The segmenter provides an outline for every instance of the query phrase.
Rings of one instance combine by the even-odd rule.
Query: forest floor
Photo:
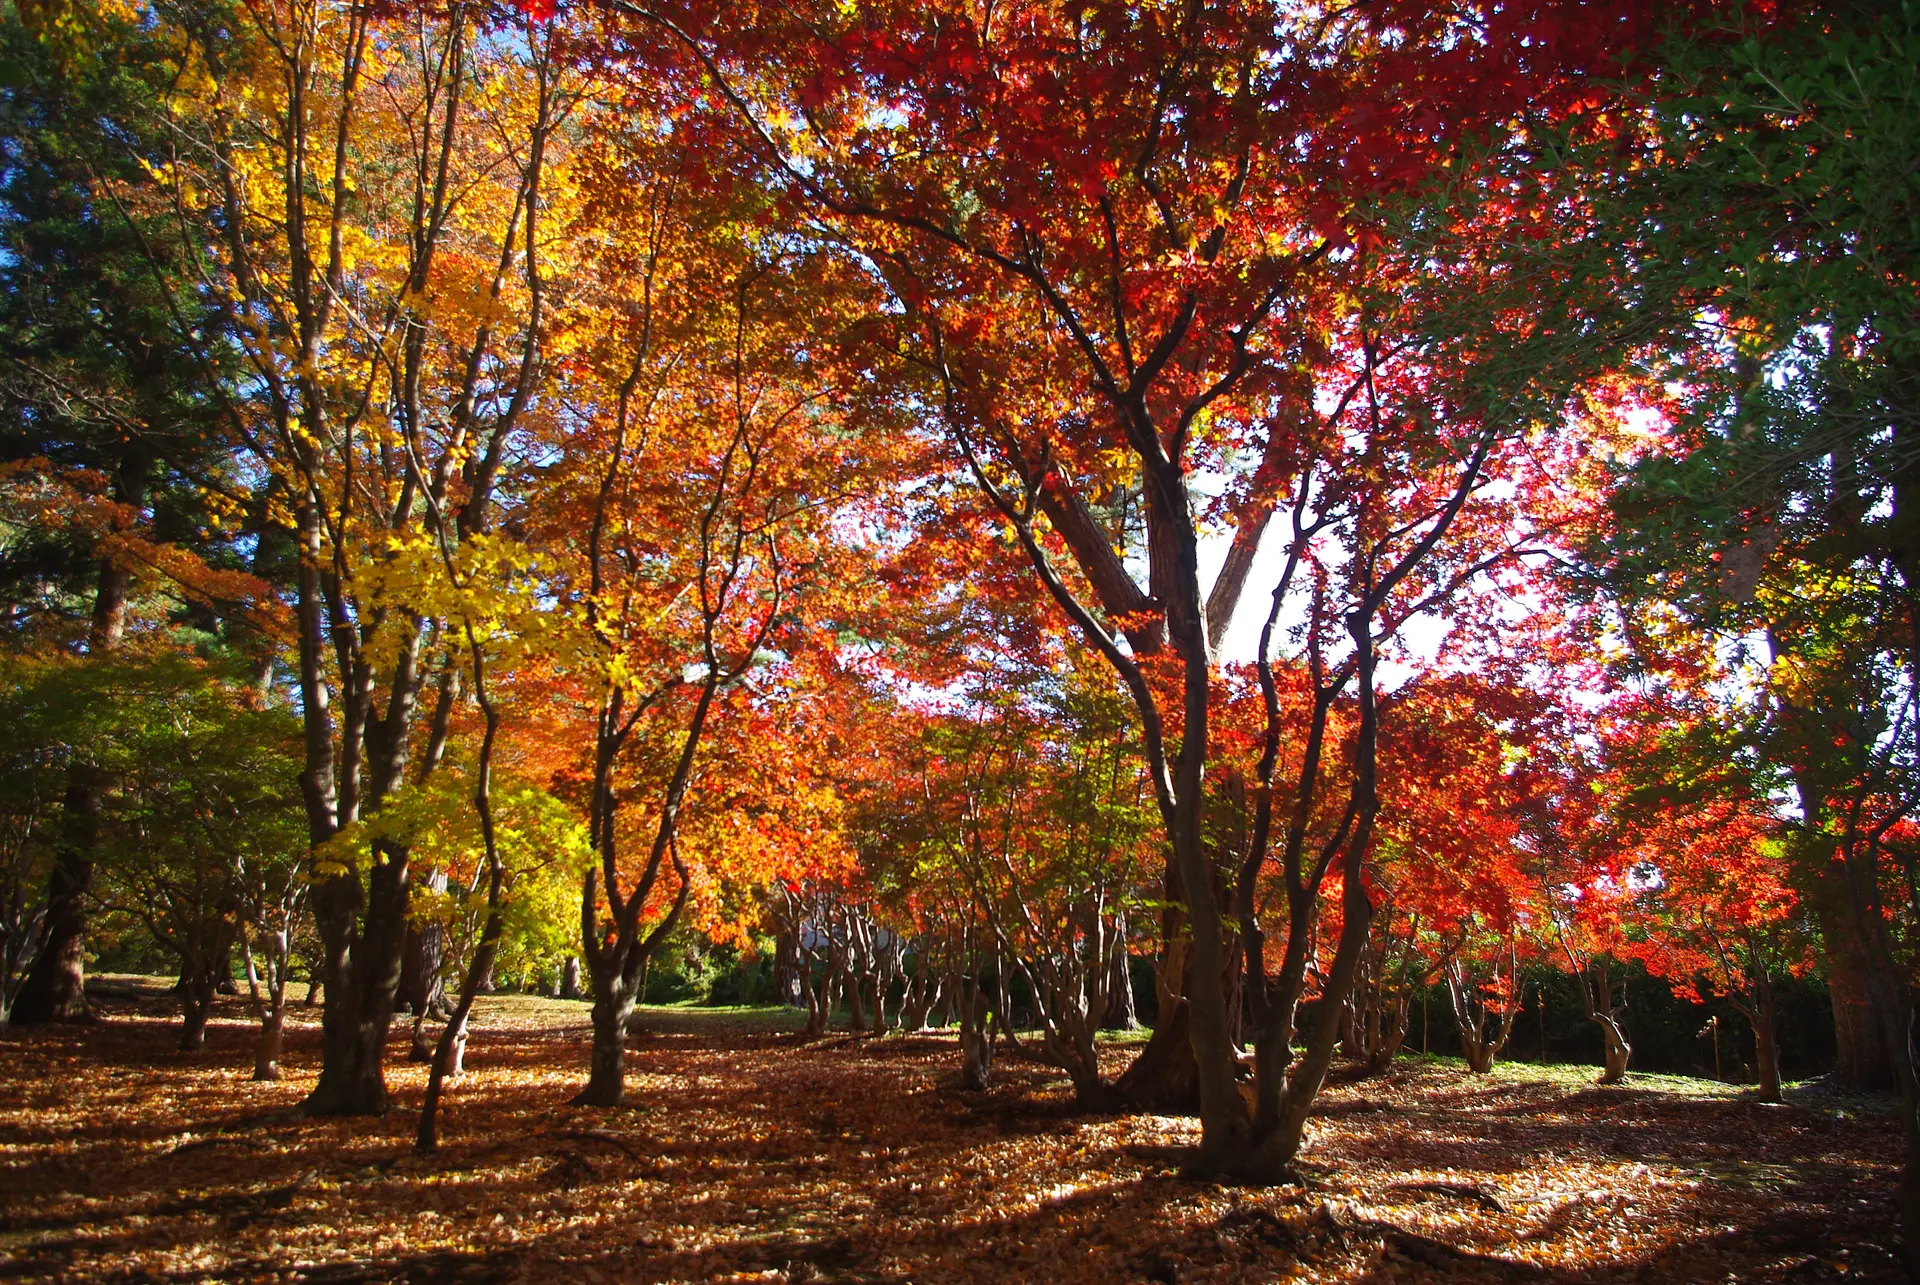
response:
[[[437,1153],[418,1155],[410,1145],[426,1073],[405,1060],[404,1024],[397,1024],[388,1079],[399,1106],[383,1120],[302,1120],[292,1109],[310,1088],[318,1051],[312,1010],[296,1010],[282,1082],[251,1082],[251,1027],[240,1003],[227,1000],[199,1054],[174,1052],[178,1018],[158,983],[111,986],[94,1027],[0,1032],[0,1278],[69,1281],[455,1282],[560,1281],[1010,1282],[1505,1281],[1785,1282],[1895,1279],[1891,1192],[1898,1139],[1874,1103],[1802,1093],[1791,1105],[1763,1106],[1735,1087],[1655,1075],[1600,1089],[1590,1068],[1510,1065],[1481,1078],[1444,1059],[1406,1058],[1384,1077],[1335,1085],[1320,1102],[1300,1186],[1250,1190],[1185,1179],[1153,1149],[1194,1139],[1188,1119],[1075,1115],[1062,1076],[1036,1062],[1003,1055],[991,1093],[958,1091],[956,1045],[948,1036],[829,1037],[801,1044],[780,1011],[646,1009],[628,1061],[631,1108],[605,1112],[564,1105],[585,1076],[587,1006],[511,995],[481,1002],[466,1076],[448,1092]]]

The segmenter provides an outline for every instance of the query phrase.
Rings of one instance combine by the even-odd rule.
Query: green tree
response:
[[[1846,1078],[1898,1086],[1908,1152],[1899,1197],[1913,1269],[1920,1273],[1920,1052],[1914,1037],[1915,907],[1888,888],[1911,859],[1890,840],[1912,806],[1917,727],[1910,701],[1920,669],[1920,150],[1920,9],[1909,3],[1804,7],[1778,17],[1731,9],[1668,43],[1643,150],[1609,184],[1617,240],[1631,246],[1640,288],[1649,298],[1678,297],[1697,309],[1702,325],[1680,368],[1672,435],[1629,474],[1618,505],[1619,534],[1600,557],[1636,666],[1656,676],[1674,631],[1704,630],[1752,657],[1745,689],[1769,759],[1787,771],[1799,817],[1791,847],[1798,885],[1819,922]]]
[[[222,984],[231,982],[235,949],[243,951],[262,1025],[258,1075],[272,1079],[276,1073],[287,962],[299,932],[306,847],[296,769],[299,746],[299,720],[284,708],[257,708],[246,685],[204,664],[171,655],[144,662],[132,660],[99,671],[102,684],[92,702],[103,710],[101,767],[110,786],[104,806],[105,832],[101,852],[103,901],[140,922],[179,963],[184,1022],[180,1045],[187,1050],[200,1048],[214,996]],[[264,954],[265,993],[256,962]]]
[[[271,662],[257,582],[229,574],[263,552],[260,543],[209,521],[209,497],[243,511],[256,505],[234,468],[222,399],[232,362],[219,325],[196,295],[189,240],[175,220],[139,214],[123,194],[153,189],[155,167],[165,163],[168,130],[150,110],[169,78],[182,73],[180,43],[168,28],[128,9],[83,3],[70,6],[29,5],[0,11],[0,325],[0,600],[12,642],[36,639],[101,657],[115,651],[128,631],[180,613],[208,634],[235,634],[263,666]],[[101,786],[77,758],[68,779],[34,959],[12,1016],[22,1022],[85,1016],[82,966]]]

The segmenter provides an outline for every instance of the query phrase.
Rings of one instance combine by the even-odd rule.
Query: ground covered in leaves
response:
[[[1891,1196],[1896,1138],[1871,1103],[1804,1095],[1790,1106],[1760,1106],[1732,1088],[1658,1076],[1598,1089],[1588,1068],[1506,1067],[1484,1078],[1442,1060],[1408,1059],[1385,1077],[1334,1086],[1317,1115],[1303,1186],[1248,1190],[1183,1179],[1158,1150],[1195,1135],[1186,1119],[1074,1115],[1061,1077],[1036,1062],[1005,1056],[991,1094],[958,1091],[954,1042],[938,1036],[796,1040],[779,1014],[647,1009],[629,1061],[632,1108],[608,1112],[564,1105],[585,1074],[586,1006],[514,996],[482,1001],[467,1076],[450,1091],[438,1153],[417,1155],[410,1143],[424,1080],[397,1028],[390,1082],[400,1106],[385,1120],[302,1120],[292,1109],[311,1086],[318,1040],[309,1018],[290,1033],[287,1080],[251,1083],[250,1028],[237,1004],[220,1015],[201,1054],[179,1054],[165,997],[152,988],[103,1000],[99,1026],[0,1033],[0,1277],[68,1281],[1154,1281],[1783,1281],[1895,1279]]]

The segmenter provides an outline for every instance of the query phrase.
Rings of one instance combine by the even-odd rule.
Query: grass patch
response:
[[[641,1028],[662,1034],[714,1037],[731,1037],[793,1033],[805,1025],[806,1011],[777,1005],[707,1006],[688,1001],[671,1004],[636,1006],[635,1023]]]
[[[1145,1045],[1153,1036],[1152,1028],[1143,1026],[1133,1029],[1102,1030],[1098,1035],[1098,1040],[1101,1045],[1134,1046]]]

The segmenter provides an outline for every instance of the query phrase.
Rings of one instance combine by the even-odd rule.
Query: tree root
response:
[[[1493,1194],[1483,1188],[1462,1184],[1434,1181],[1398,1183],[1387,1188],[1388,1192],[1438,1195],[1467,1201],[1494,1212],[1507,1212],[1507,1206]]]

